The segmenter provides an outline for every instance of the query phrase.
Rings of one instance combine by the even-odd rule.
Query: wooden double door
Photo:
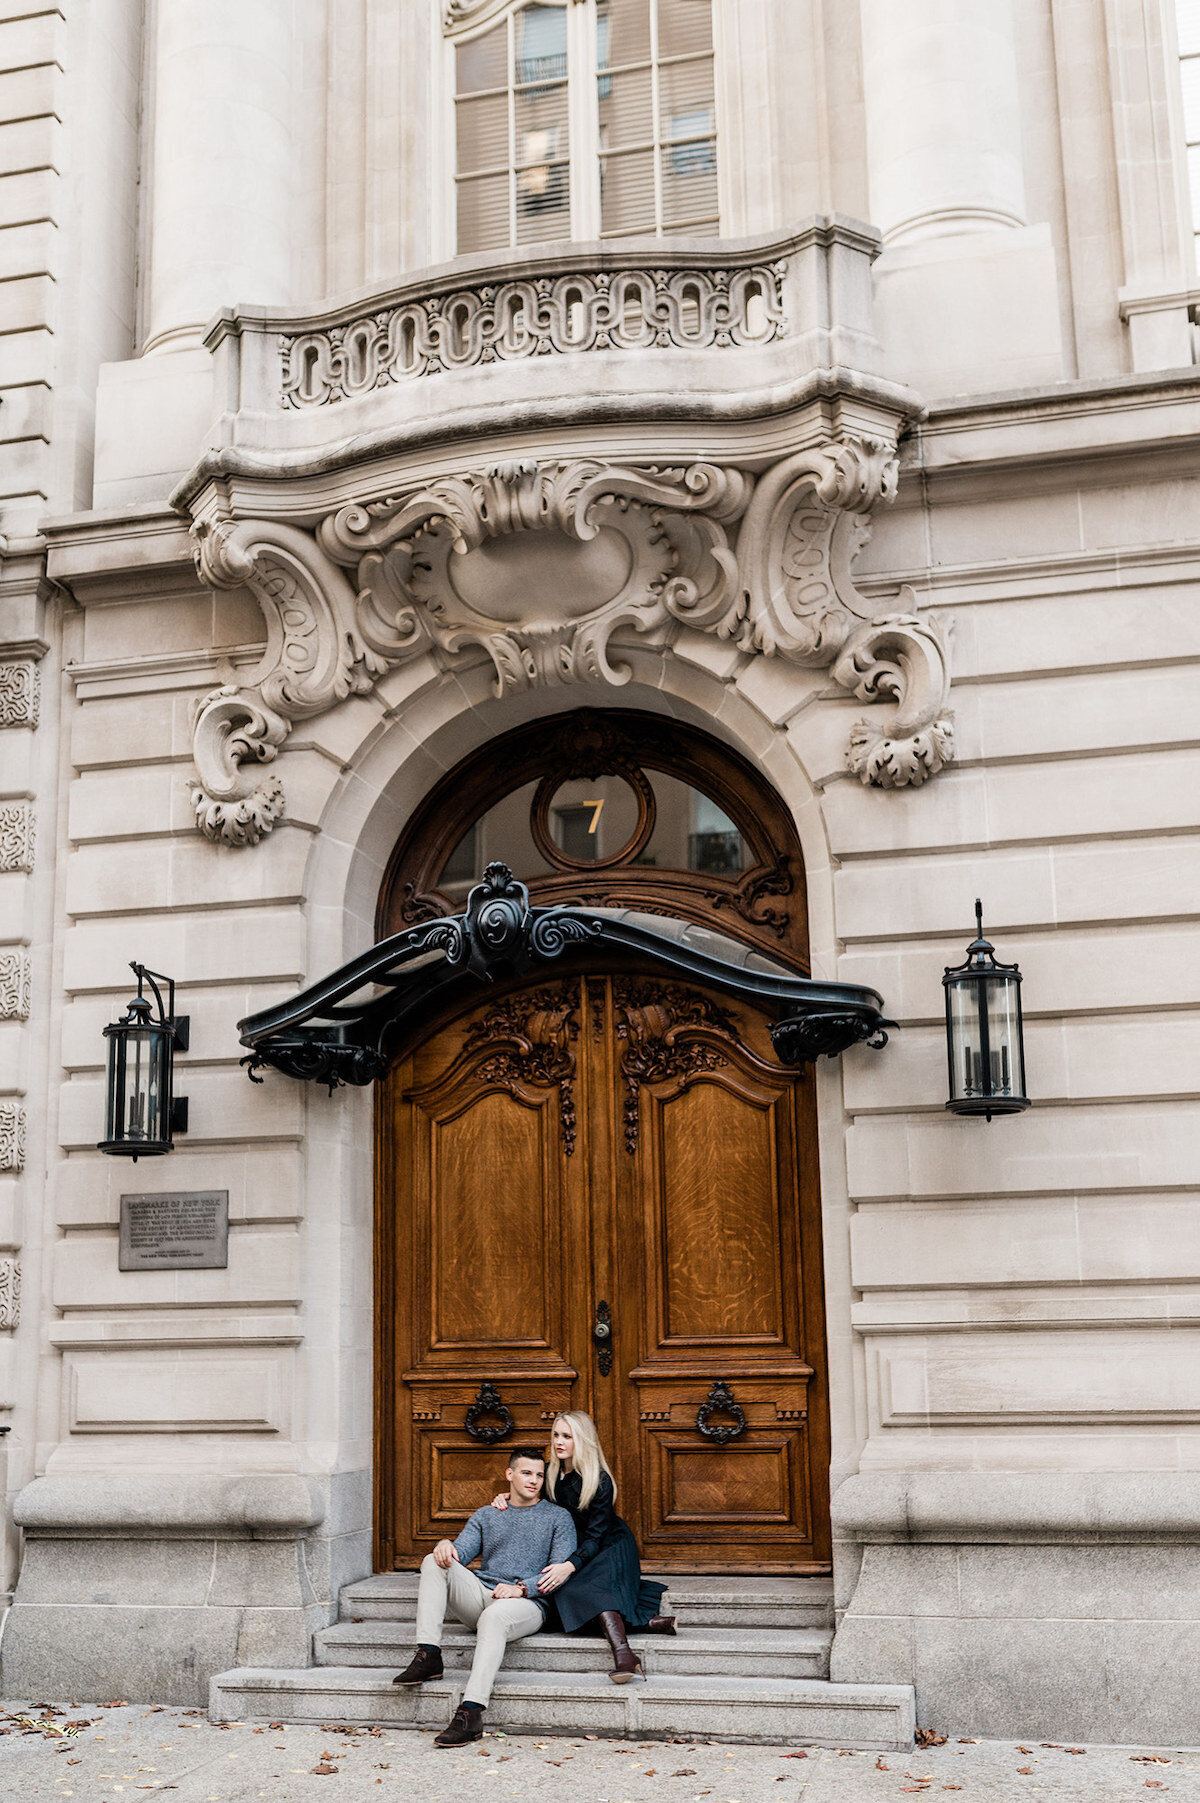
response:
[[[780,1067],[756,1010],[691,984],[636,972],[556,975],[481,1001],[403,1059],[380,1089],[379,1330],[377,1552],[382,1569],[408,1567],[497,1490],[511,1445],[546,1442],[556,1413],[581,1408],[594,1416],[619,1484],[619,1502],[650,1572],[807,1571],[828,1565],[828,1426],[812,1080]]]

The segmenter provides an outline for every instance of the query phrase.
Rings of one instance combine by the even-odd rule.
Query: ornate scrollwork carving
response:
[[[1,1101],[0,1106],[0,1171],[19,1172],[24,1168],[26,1144],[26,1116],[24,1106],[18,1101]]]
[[[39,716],[40,692],[40,676],[38,664],[27,658],[16,662],[0,663],[0,729],[14,727],[36,728]]]
[[[22,947],[0,952],[0,1020],[28,1020],[31,995],[31,973],[29,955]]]
[[[847,758],[849,767],[865,784],[886,788],[920,785],[954,758],[953,727],[945,713],[950,678],[945,640],[938,622],[901,614],[884,616],[851,634],[832,669],[833,678],[863,700],[894,699],[899,707],[888,729],[861,720],[852,731]]]
[[[867,785],[888,788],[919,785],[953,759],[953,726],[947,711],[949,675],[945,641],[936,622],[915,618],[916,599],[909,587],[900,590],[901,610],[873,618],[870,603],[854,585],[850,566],[871,533],[870,508],[895,497],[897,464],[894,448],[881,439],[863,437],[812,449],[783,461],[761,479],[742,524],[738,553],[747,587],[748,615],[739,637],[745,647],[808,667],[830,667],[832,679],[865,701],[896,701],[897,712],[887,727],[863,720],[853,729],[847,752],[847,767]]]
[[[645,1083],[691,1078],[705,1071],[719,1070],[730,1062],[724,1051],[712,1043],[713,1034],[732,1041],[736,1033],[731,1015],[707,998],[679,985],[619,978],[612,985],[617,1038],[625,1044],[620,1067],[625,1088],[624,1135],[626,1149],[631,1155],[637,1152],[640,1124],[640,1086]]]
[[[769,343],[786,329],[783,290],[784,262],[701,267],[696,266],[583,270],[485,284],[409,298],[341,323],[280,336],[282,406],[305,410],[336,404],[384,387],[450,370],[546,355],[590,352],[725,348]]]
[[[0,1259],[0,1331],[15,1331],[19,1324],[21,1283],[21,1272],[19,1259],[14,1255],[7,1255]]]
[[[629,680],[629,669],[608,660],[609,639],[620,625],[644,634],[676,620],[729,636],[743,613],[736,561],[726,530],[744,509],[752,484],[741,472],[704,464],[669,470],[610,467],[587,459],[558,464],[509,463],[367,506],[347,505],[322,523],[318,539],[330,558],[356,569],[358,630],[364,643],[391,662],[431,647],[451,656],[469,646],[483,647],[495,665],[497,694],[538,686],[597,681],[619,685]],[[493,540],[514,540],[502,561],[484,552]]]
[[[0,872],[29,872],[33,871],[36,840],[36,819],[33,803],[28,800],[13,800],[0,803]]]
[[[227,685],[200,699],[193,727],[193,751],[199,779],[192,791],[197,820],[205,835],[231,845],[255,844],[274,827],[284,808],[282,787],[275,776],[260,777],[257,766],[271,762],[297,720],[313,717],[352,693],[364,693],[388,666],[388,658],[361,638],[355,616],[355,595],[341,569],[324,555],[309,533],[285,524],[248,521],[235,524],[199,521],[193,529],[200,580],[216,588],[248,588],[258,601],[266,623],[267,643],[263,660],[243,686]]]
[[[790,867],[791,860],[789,854],[781,854],[772,865],[752,867],[732,891],[713,889],[704,891],[715,910],[727,906],[749,923],[767,927],[782,939],[790,923],[788,910],[772,907],[764,898],[773,895],[785,897],[793,893],[794,885]]]
[[[565,1156],[571,1156],[575,1149],[577,1126],[574,1099],[575,1060],[571,1049],[580,1034],[575,985],[561,985],[506,998],[491,1007],[466,1039],[465,1050],[469,1053],[490,1049],[474,1073],[480,1081],[497,1083],[510,1090],[518,1084],[559,1089],[561,1133]]]
[[[860,722],[850,739],[848,766],[865,784],[888,788],[923,783],[954,756],[946,644],[936,623],[916,617],[912,590],[901,590],[898,610],[876,617],[851,578],[851,562],[870,530],[869,508],[895,493],[895,451],[882,440],[862,437],[816,447],[785,460],[757,483],[737,469],[702,463],[676,468],[612,466],[587,458],[555,463],[516,462],[438,480],[371,503],[345,505],[321,522],[317,536],[283,523],[197,523],[197,562],[203,579],[217,587],[248,587],[259,600],[267,626],[267,653],[244,684],[218,688],[200,701],[194,725],[196,817],[205,835],[231,845],[255,844],[283,816],[285,796],[269,767],[295,723],[369,688],[384,671],[427,652],[448,664],[480,647],[493,662],[497,695],[539,686],[629,681],[631,669],[609,653],[618,630],[660,639],[678,624],[731,641],[743,650],[821,669],[862,699],[896,704],[890,722]],[[768,877],[750,905],[777,889]]]
[[[503,1402],[495,1384],[485,1380],[481,1385],[475,1399],[467,1408],[464,1418],[464,1429],[470,1437],[482,1443],[490,1445],[501,1441],[515,1430],[515,1421],[511,1411]],[[485,1418],[493,1417],[490,1423]]]
[[[737,1402],[726,1380],[716,1379],[698,1411],[696,1421],[697,1432],[720,1447],[726,1445],[746,1431],[747,1421],[744,1411]],[[712,1416],[719,1413],[732,1417],[728,1422],[713,1424]]]

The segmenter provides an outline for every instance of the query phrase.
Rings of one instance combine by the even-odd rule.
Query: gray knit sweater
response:
[[[512,1506],[501,1512],[489,1504],[475,1511],[453,1543],[464,1566],[481,1555],[480,1579],[491,1588],[499,1583],[524,1583],[528,1598],[545,1606],[537,1591],[537,1579],[546,1565],[567,1560],[576,1549],[576,1532],[569,1512],[543,1499],[529,1506]]]

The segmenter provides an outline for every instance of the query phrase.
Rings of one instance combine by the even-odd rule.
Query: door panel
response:
[[[440,1031],[381,1086],[380,1306],[385,1360],[380,1427],[380,1553],[385,1564],[409,1565],[491,1494],[515,1440],[545,1442],[554,1413],[573,1407],[593,1413],[617,1473],[621,1509],[635,1529],[648,1570],[810,1569],[828,1562],[826,1406],[811,1086],[777,1064],[763,1019],[693,985],[589,974],[569,976],[484,1003]],[[484,1384],[494,1385],[513,1427],[494,1447],[472,1438],[465,1421]],[[606,1345],[592,1336],[602,1302],[612,1326]]]

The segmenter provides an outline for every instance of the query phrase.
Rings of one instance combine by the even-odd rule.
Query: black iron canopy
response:
[[[422,922],[386,939],[288,1001],[239,1022],[249,1076],[268,1065],[296,1078],[362,1086],[384,1075],[406,1036],[474,986],[530,972],[568,952],[638,954],[679,978],[703,983],[775,1013],[771,1038],[782,1062],[799,1067],[863,1041],[879,1048],[888,1040],[881,996],[870,988],[806,979],[725,935],[630,910],[566,906],[530,907],[528,890],[503,863],[492,863],[469,894],[464,912]]]

